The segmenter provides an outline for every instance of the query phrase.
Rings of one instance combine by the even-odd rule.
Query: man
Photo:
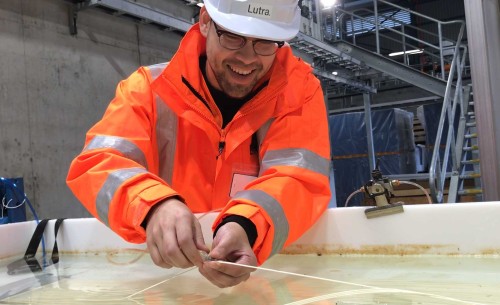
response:
[[[251,266],[259,265],[303,234],[319,217],[327,207],[330,195],[328,176],[330,149],[325,107],[321,88],[310,67],[294,56],[285,41],[293,38],[298,32],[300,16],[297,0],[262,0],[254,1],[207,0],[200,12],[199,22],[187,32],[170,63],[141,68],[119,84],[114,98],[102,119],[87,134],[84,151],[72,162],[66,182],[77,197],[91,213],[128,241],[140,243],[146,241],[152,259],[157,265],[167,268],[197,266],[202,275],[219,287],[233,286],[247,279],[253,269],[244,267],[221,264],[215,260],[225,260]],[[221,209],[213,226],[214,238],[211,251],[205,244],[199,222],[194,214]],[[215,261],[202,260],[199,251],[208,253]]]

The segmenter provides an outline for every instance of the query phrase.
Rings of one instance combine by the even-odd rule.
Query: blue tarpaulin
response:
[[[338,207],[343,207],[349,195],[361,187],[371,179],[371,171],[369,166],[367,136],[363,112],[356,112],[329,116],[329,120],[335,183],[336,199]],[[384,175],[399,174],[416,174],[416,164],[415,145],[413,131],[413,113],[400,109],[372,110],[372,124],[374,149],[376,158],[380,160],[380,169]],[[351,200],[348,206],[359,205],[361,195],[357,195],[358,200]]]

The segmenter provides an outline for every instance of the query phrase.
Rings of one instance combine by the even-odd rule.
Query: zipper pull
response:
[[[218,158],[222,153],[225,147],[225,141],[219,141],[218,156],[217,154],[216,159],[218,159]]]

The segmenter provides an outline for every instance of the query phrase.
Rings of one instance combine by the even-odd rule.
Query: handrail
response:
[[[461,158],[459,154],[457,145],[461,142],[454,140],[463,138],[465,128],[460,124],[465,124],[465,120],[460,119],[459,126],[457,130],[461,131],[461,134],[454,135],[455,131],[454,123],[455,119],[455,113],[459,105],[460,117],[463,118],[466,107],[462,93],[461,78],[461,72],[465,64],[465,60],[467,48],[464,48],[464,53],[460,61],[459,45],[455,49],[455,55],[452,61],[449,77],[445,93],[441,115],[432,156],[429,169],[429,184],[434,202],[442,202],[443,198],[445,177],[448,165],[448,158],[450,151],[452,154],[452,174],[458,174]],[[440,145],[444,130],[444,125],[447,118],[448,122],[448,127],[443,159],[444,162],[441,162],[440,151]],[[455,73],[457,69],[457,84],[453,101],[451,101],[451,86]],[[464,28],[462,28],[458,37],[462,38]]]
[[[448,49],[444,44],[444,40],[456,45],[461,45],[461,40],[454,40],[443,36],[443,26],[450,25],[458,25],[462,29],[465,25],[463,20],[442,21],[386,1],[382,0],[374,0],[373,10],[364,8],[353,11],[348,11],[336,6],[332,7],[332,11],[335,22],[333,22],[333,40],[337,39],[337,30],[339,31],[341,40],[347,40],[343,36],[344,33],[349,33],[353,35],[353,44],[356,45],[356,32],[352,31],[350,32],[345,29],[346,24],[344,18],[348,15],[351,19],[351,23],[355,20],[360,20],[374,26],[377,45],[376,52],[381,55],[379,43],[381,37],[388,37],[379,32],[385,30],[400,35],[403,51],[406,52],[406,47],[412,45],[405,40],[410,39],[431,49],[430,51],[423,48],[417,48],[422,50],[424,54],[428,55],[435,58],[439,58],[439,62],[441,70],[441,78],[445,81],[446,75],[445,64],[449,62],[445,58],[444,51]],[[438,29],[437,33],[406,24],[397,19],[387,16],[382,17],[385,19],[399,24],[403,31],[400,31],[392,27],[385,26],[380,20],[378,12],[378,2],[416,16],[424,18],[432,22],[436,23]],[[438,46],[414,36],[410,35],[404,31],[405,26],[424,34],[429,35],[437,39]],[[368,12],[375,15],[374,21],[368,19],[356,13],[360,11]],[[404,56],[404,63],[408,65],[405,54]],[[337,12],[342,13],[337,17]],[[433,51],[439,54],[435,55]]]
[[[434,37],[439,38],[439,35],[430,31],[414,26],[410,24],[406,24],[397,19],[390,17],[384,16],[384,20],[385,19],[382,23],[388,20],[392,21],[396,23],[399,23],[399,26],[408,27],[412,29],[416,30]],[[356,15],[355,12],[362,11],[364,11],[368,13],[372,13],[374,12],[370,10],[365,8],[361,8],[353,11],[347,11],[343,9],[339,8],[335,9],[349,15],[357,16],[358,18],[363,20],[374,25],[376,24],[370,20],[359,15]],[[382,24],[381,24],[384,28],[389,30],[394,29],[391,27],[387,27]],[[438,49],[438,47],[431,44],[428,46]],[[415,38],[412,36],[405,36],[409,38]],[[421,42],[426,43],[425,41],[421,40]],[[338,19],[341,21],[342,17]],[[448,40],[452,41],[452,38]]]
[[[428,46],[436,50],[439,50],[439,47],[436,46],[422,40],[416,38],[412,36],[405,34],[404,27],[411,27],[406,24],[400,22],[400,20],[389,18],[389,20],[400,23],[403,30],[401,32],[393,29],[393,28],[382,25],[380,26],[383,28],[396,33],[402,33],[403,37],[404,42],[403,43],[403,51],[406,51],[406,46],[410,46],[414,49],[419,49],[419,47],[412,44],[404,40],[405,37],[427,45]],[[390,36],[380,33],[379,32],[379,36],[392,41],[396,42],[400,42],[399,40]],[[440,56],[433,53],[422,48],[422,52],[425,54],[435,58],[440,58]],[[353,31],[349,32],[341,31],[340,34],[344,33],[348,33],[354,36],[353,40],[353,44],[356,45],[355,36],[358,31]],[[374,24],[371,20],[358,16],[358,18],[367,22],[367,23]],[[353,13],[345,11],[341,9],[337,9],[338,11],[345,12],[346,15],[350,15]],[[438,37],[438,35],[431,33],[425,30],[424,33]],[[410,65],[405,56],[404,61],[405,65]],[[338,19],[342,22],[343,16]],[[445,59],[443,60],[447,63],[450,61]],[[361,34],[366,32],[361,30]],[[447,40],[452,41],[451,38]],[[342,34],[341,37],[342,40]]]

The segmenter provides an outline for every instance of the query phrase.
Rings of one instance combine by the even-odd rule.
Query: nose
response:
[[[253,46],[253,42],[252,40],[248,40],[246,44],[240,49],[236,51],[236,57],[241,61],[245,63],[250,63],[255,61],[258,57],[258,56],[255,52]]]

